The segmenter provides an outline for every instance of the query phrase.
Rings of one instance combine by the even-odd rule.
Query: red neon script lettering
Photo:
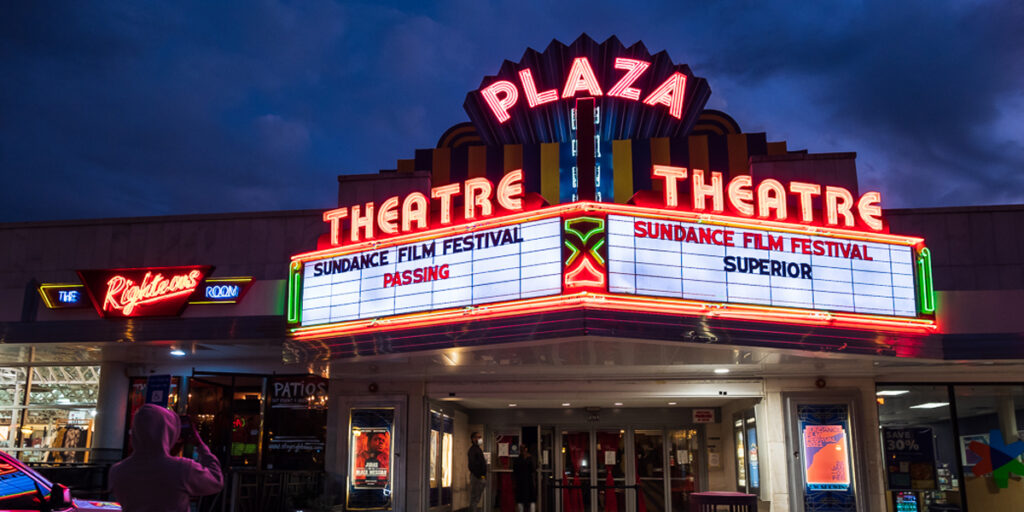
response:
[[[126,316],[131,316],[137,307],[158,302],[172,298],[193,293],[200,281],[201,275],[200,270],[191,270],[188,274],[172,276],[169,280],[159,273],[147,272],[140,284],[120,275],[115,276],[108,280],[107,289],[103,303],[103,309],[107,311],[120,311]]]

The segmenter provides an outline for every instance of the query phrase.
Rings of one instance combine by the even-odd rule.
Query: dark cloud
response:
[[[466,118],[460,107],[465,94],[507,59],[518,60],[528,45],[542,50],[554,37],[568,43],[584,31],[599,40],[616,33],[627,45],[642,39],[654,52],[663,49],[711,82],[712,106],[730,112],[747,131],[766,131],[770,139],[815,152],[856,151],[863,186],[881,189],[888,207],[1024,202],[1024,91],[1024,8],[1013,2],[769,2],[710,2],[646,4],[459,1],[397,5],[262,0],[236,3],[182,2],[21,2],[8,5],[0,22],[0,160],[5,180],[0,193],[0,220],[13,220],[330,207],[335,174],[393,168],[395,159],[411,157],[415,148],[431,147],[447,127]]]

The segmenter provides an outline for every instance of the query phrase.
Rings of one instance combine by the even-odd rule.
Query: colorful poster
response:
[[[804,425],[802,438],[805,468],[806,483],[809,488],[819,490],[846,490],[851,483],[850,476],[846,428],[842,425]]]
[[[352,440],[352,488],[357,489],[382,489],[388,487],[390,479],[390,428],[370,428],[356,429],[354,426]]]
[[[907,427],[895,428],[885,427],[882,431],[887,477],[888,490],[933,490],[937,488],[936,461],[933,430],[927,427]]]
[[[748,455],[747,459],[749,467],[749,473],[750,487],[755,489],[760,487],[759,476],[759,472],[758,449],[756,431],[756,427],[751,427],[747,429]]]

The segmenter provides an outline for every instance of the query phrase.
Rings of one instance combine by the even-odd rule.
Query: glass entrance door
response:
[[[634,435],[634,442],[636,458],[636,475],[638,499],[637,508],[649,512],[663,512],[666,508],[667,499],[666,484],[664,430],[635,430]]]
[[[591,474],[592,461],[591,454],[591,431],[565,430],[561,432],[561,481],[559,486],[561,490],[561,512],[591,512],[592,497]]]

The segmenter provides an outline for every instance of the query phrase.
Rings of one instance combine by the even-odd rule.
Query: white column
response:
[[[129,381],[125,373],[125,364],[117,362],[104,362],[101,367],[100,372],[98,401],[91,447],[92,451],[92,461],[100,463],[107,462],[115,462],[121,459],[125,429]]]

